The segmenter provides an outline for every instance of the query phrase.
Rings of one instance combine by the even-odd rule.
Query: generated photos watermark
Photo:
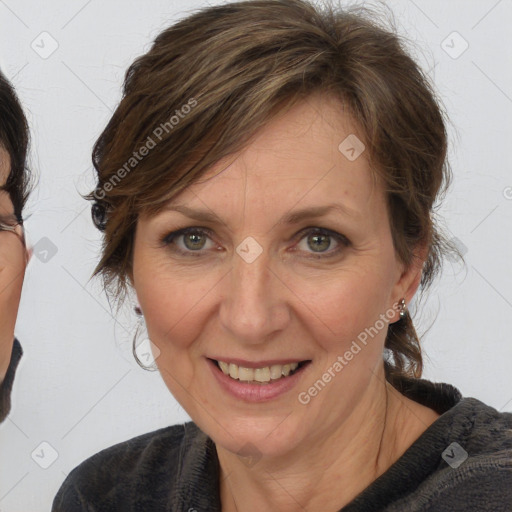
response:
[[[400,310],[398,301],[384,313],[380,314],[379,319],[371,326],[366,328],[358,334],[357,339],[352,341],[350,348],[343,353],[343,355],[338,355],[336,360],[327,369],[307,390],[303,391],[298,394],[298,400],[301,404],[306,405],[324,389],[349,363],[367,345],[369,338],[372,339],[388,325],[390,320],[396,316],[396,312]]]
[[[190,98],[187,103],[183,104],[180,109],[176,109],[174,114],[166,121],[157,126],[138,150],[133,152],[131,156],[126,161],[102,186],[97,188],[92,195],[98,200],[103,200],[107,193],[111,192],[132,170],[136,168],[141,161],[162,141],[165,136],[170,133],[198,104],[196,99]]]

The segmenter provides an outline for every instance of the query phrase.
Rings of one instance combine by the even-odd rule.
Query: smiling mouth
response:
[[[269,384],[288,377],[295,374],[312,361],[309,360],[281,365],[279,364],[258,368],[249,368],[222,361],[212,360],[224,374],[234,380],[255,384]]]

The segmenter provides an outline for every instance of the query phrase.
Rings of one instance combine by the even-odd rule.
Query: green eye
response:
[[[205,248],[208,240],[211,241],[210,230],[204,228],[192,227],[190,228],[184,228],[170,233],[163,238],[162,243],[170,248],[175,252],[181,255],[188,256],[200,256],[204,254],[208,248]]]
[[[184,244],[186,248],[193,251],[202,249],[206,243],[206,239],[205,235],[200,232],[191,232],[182,235]]]
[[[310,255],[305,257],[318,258],[326,258],[337,255],[344,248],[349,246],[350,242],[345,236],[333,231],[323,228],[312,227],[304,229],[299,236],[302,235],[297,245],[298,249],[295,249]],[[334,240],[335,249],[329,250],[333,244]]]
[[[304,253],[308,257],[320,259],[321,258],[328,258],[337,255],[344,248],[350,245],[350,241],[344,236],[336,232],[322,228],[315,227],[311,227],[301,231],[298,236],[299,242],[292,251]],[[163,245],[170,249],[178,255],[198,257],[207,255],[206,253],[215,248],[215,244],[212,239],[212,232],[208,228],[196,227],[188,227],[167,234],[162,240]],[[335,245],[334,249],[330,248]]]
[[[329,248],[331,244],[330,236],[323,234],[311,234],[307,236],[308,246],[315,252],[323,252]]]

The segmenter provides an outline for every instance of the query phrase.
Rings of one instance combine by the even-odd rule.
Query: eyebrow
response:
[[[333,211],[352,218],[359,218],[361,214],[345,205],[334,203],[327,205],[310,207],[286,213],[277,223],[279,225],[286,225],[297,224],[304,220],[322,217]],[[162,210],[167,211],[175,211],[195,220],[203,222],[219,222],[224,223],[220,217],[211,211],[204,209],[194,209],[184,205],[168,205]]]

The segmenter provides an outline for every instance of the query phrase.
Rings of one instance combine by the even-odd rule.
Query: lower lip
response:
[[[223,389],[236,398],[249,402],[263,402],[271,400],[291,390],[299,381],[305,368],[310,364],[309,362],[300,367],[291,375],[272,382],[260,384],[255,384],[234,379],[223,373],[216,363],[208,358],[207,362],[220,385]]]

